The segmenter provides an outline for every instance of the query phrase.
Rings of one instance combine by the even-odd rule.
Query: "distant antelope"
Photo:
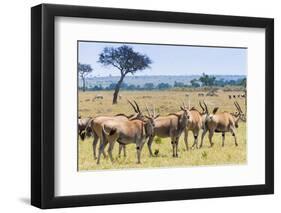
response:
[[[229,99],[231,99],[233,97],[230,95],[228,95]]]
[[[127,116],[124,114],[118,114],[114,116],[99,116],[92,119],[89,124],[92,130],[94,136],[94,140],[92,145],[93,149],[93,153],[94,159],[97,159],[96,154],[96,147],[99,139],[101,139],[102,135],[102,123],[108,120],[126,121],[132,119],[139,118],[143,116],[139,110],[139,108],[136,108],[128,99],[128,101],[133,108],[135,112],[135,114],[128,116]],[[119,158],[121,155],[122,149],[124,153],[124,156],[126,156],[126,148],[123,144],[119,144]],[[108,143],[105,143],[105,147],[106,145]]]
[[[166,116],[161,116],[154,120],[155,123],[154,134],[149,138],[148,143],[148,147],[150,155],[150,156],[154,156],[153,155],[151,147],[153,142],[154,137],[157,136],[161,138],[167,138],[167,137],[171,138],[171,142],[173,151],[173,157],[178,157],[178,142],[180,137],[182,133],[186,127],[188,120],[189,119],[187,109],[186,110],[184,106],[180,106],[181,111],[175,113],[171,113]]]
[[[240,98],[240,95],[237,95],[237,98]]]
[[[116,141],[124,145],[132,143],[136,144],[137,158],[137,163],[141,163],[141,152],[144,144],[147,138],[153,135],[154,128],[155,124],[154,123],[154,119],[160,116],[153,113],[153,115],[144,116],[144,117],[131,120],[124,121],[110,120],[105,121],[102,125],[102,141],[100,145],[97,163],[98,165],[100,161],[101,152],[102,154],[106,140],[109,144],[108,153],[110,157],[111,161],[113,161],[112,152],[114,145]]]
[[[99,99],[103,99],[103,95],[99,94],[95,96],[94,99],[94,100]]]
[[[225,134],[225,132],[231,132],[234,139],[235,145],[238,146],[236,135],[236,130],[238,127],[238,123],[241,119],[245,121],[245,116],[239,104],[235,100],[234,104],[237,110],[237,113],[222,112],[218,113],[217,114],[218,108],[219,107],[214,107],[213,113],[209,114],[209,112],[207,106],[205,105],[207,113],[206,122],[205,127],[202,134],[200,148],[202,147],[205,134],[209,131],[209,138],[210,146],[214,146],[213,145],[212,139],[214,132],[221,132],[222,134],[222,146],[224,146]]]
[[[204,97],[204,93],[198,93],[198,97]]]
[[[189,94],[185,94],[185,97],[189,97]]]
[[[234,94],[233,96],[234,100],[236,97]]]
[[[242,93],[241,98],[245,98],[246,96],[247,95],[243,94]]]

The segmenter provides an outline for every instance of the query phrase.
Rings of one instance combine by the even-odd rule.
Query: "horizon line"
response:
[[[185,75],[180,74],[180,75],[175,74],[169,75],[164,74],[162,75],[129,75],[125,77],[146,77],[161,76],[201,76],[201,74],[197,74]],[[246,74],[242,75],[244,74],[207,74],[205,75],[214,76],[247,76]],[[90,78],[99,77],[120,77],[120,75],[106,75],[102,76],[90,76]]]

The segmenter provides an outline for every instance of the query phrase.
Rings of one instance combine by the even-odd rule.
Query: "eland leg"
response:
[[[223,132],[222,135],[222,147],[224,147],[225,137],[225,132]]]
[[[96,148],[98,141],[99,138],[98,137],[96,133],[94,133],[94,139],[92,145],[93,151],[93,155],[94,159],[97,159],[96,152]]]
[[[232,135],[234,138],[235,145],[238,146],[236,134],[236,132],[234,128],[231,128],[231,131]]]
[[[153,157],[152,148],[151,148],[154,138],[154,136],[150,137],[149,138],[149,139],[147,143],[148,148],[150,156],[151,157]]]
[[[212,138],[214,134],[214,132],[215,131],[211,130],[209,132],[209,137],[210,147],[211,147],[215,144],[212,142]]]
[[[121,152],[123,147],[120,143],[119,145],[119,149],[118,154],[119,159],[121,156]]]
[[[177,137],[175,141],[175,148],[176,152],[175,150],[176,154],[175,152],[175,157],[178,157],[178,145],[179,137]]]
[[[201,137],[201,142],[199,148],[202,148],[203,144],[204,138],[207,132],[207,129],[203,129],[203,131]]]
[[[189,150],[188,143],[188,131],[186,128],[184,131],[184,138],[186,149],[187,152]]]
[[[116,140],[111,140],[110,142],[109,140],[109,145],[108,152],[111,162],[113,162],[113,158],[112,153],[114,147],[115,141]]]
[[[141,162],[141,153],[144,143],[143,143],[136,145],[137,155],[137,164],[140,164]]]
[[[175,142],[173,137],[171,140],[172,148],[172,152],[173,152],[172,156],[175,157],[176,156],[175,153]]]
[[[123,151],[124,157],[128,156],[126,154],[126,145],[123,145]]]
[[[197,150],[198,148],[198,138],[199,130],[195,129],[193,132],[194,140],[194,144],[193,142],[192,148],[195,147],[196,147]]]
[[[97,164],[101,163],[100,162],[101,153],[104,153],[105,144],[104,143],[105,139],[103,139],[103,136],[100,141],[100,143],[98,155]]]

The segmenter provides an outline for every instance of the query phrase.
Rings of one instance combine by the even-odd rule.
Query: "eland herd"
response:
[[[78,134],[82,141],[87,137],[93,136],[94,138],[92,145],[94,159],[97,159],[97,164],[99,164],[102,156],[106,157],[105,148],[108,144],[108,152],[109,158],[113,161],[112,151],[116,142],[119,144],[119,157],[123,151],[124,156],[126,156],[126,145],[132,143],[136,145],[137,163],[141,163],[141,154],[143,146],[147,141],[147,144],[150,156],[153,156],[152,149],[152,144],[155,136],[162,138],[170,138],[172,147],[172,157],[178,157],[178,149],[179,139],[183,132],[186,149],[189,150],[188,139],[189,130],[193,133],[194,141],[191,148],[202,148],[206,133],[209,132],[209,139],[210,147],[214,145],[212,138],[215,132],[222,133],[222,146],[224,146],[225,136],[225,132],[230,132],[233,136],[235,145],[238,146],[236,135],[239,121],[246,121],[246,117],[237,101],[234,102],[236,112],[218,112],[218,107],[215,108],[210,112],[207,105],[204,100],[202,104],[199,100],[200,111],[193,107],[188,106],[184,103],[180,106],[178,112],[174,112],[164,116],[157,114],[154,106],[150,110],[146,104],[146,115],[141,110],[136,100],[128,101],[135,113],[131,115],[119,114],[112,116],[100,116],[83,118],[79,117],[78,122]],[[198,137],[201,129],[202,131],[200,146],[198,144]],[[100,139],[99,149],[97,154],[97,144]]]

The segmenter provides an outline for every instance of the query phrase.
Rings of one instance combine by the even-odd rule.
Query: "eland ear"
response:
[[[219,107],[215,107],[213,110],[213,114],[216,114],[217,110],[218,112]]]
[[[157,114],[154,119],[158,118],[160,115],[161,114]]]

